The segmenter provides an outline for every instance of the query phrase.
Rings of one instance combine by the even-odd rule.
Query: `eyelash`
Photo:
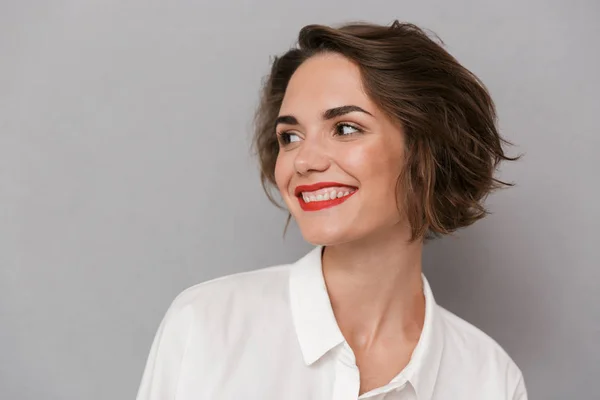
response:
[[[334,130],[336,131],[335,136],[351,136],[357,134],[364,133],[363,129],[353,124],[344,122],[336,124]],[[283,139],[286,138],[289,140],[289,135],[294,134],[287,131],[279,132],[278,131],[277,135],[280,141],[284,146],[293,143],[291,142],[287,142]],[[356,131],[345,135],[339,134],[338,129],[341,127],[350,127]]]
[[[354,129],[356,131],[346,135],[339,135],[342,136],[350,136],[355,134],[362,133],[363,131],[361,128],[353,124],[349,123],[339,123],[335,126],[336,132],[337,134],[337,129],[340,127],[349,127]]]

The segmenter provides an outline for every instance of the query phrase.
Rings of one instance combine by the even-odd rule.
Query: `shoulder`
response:
[[[161,322],[152,345],[138,394],[138,399],[161,399],[172,396],[176,393],[185,358],[190,348],[199,349],[206,359],[214,352],[214,359],[221,357],[231,348],[231,344],[267,319],[270,309],[281,310],[285,308],[280,304],[286,300],[288,265],[281,265],[224,276],[197,284],[181,292],[172,302]]]
[[[244,272],[227,275],[199,283],[184,290],[176,296],[166,314],[175,315],[182,313],[191,313],[197,316],[221,315],[225,308],[230,312],[235,310],[254,309],[277,304],[277,300],[285,300],[288,287],[288,281],[290,264],[281,264]]]
[[[500,392],[505,392],[507,396],[515,396],[519,390],[524,390],[524,386],[522,372],[510,356],[497,341],[477,327],[438,305],[438,311],[444,326],[444,364],[449,368],[454,368],[454,373],[462,374],[464,379],[473,382],[477,382],[482,386]]]
[[[471,358],[482,361],[486,360],[513,365],[514,363],[508,354],[494,339],[477,327],[444,308],[439,306],[437,307],[444,325],[446,345],[461,352],[463,356],[471,357]]]

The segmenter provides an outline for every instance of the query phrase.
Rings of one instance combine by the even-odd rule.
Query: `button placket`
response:
[[[355,361],[355,357],[351,349],[345,341],[342,346],[338,349],[335,365],[335,380],[333,394],[333,400],[354,400],[358,398],[360,387],[360,380],[359,371]]]

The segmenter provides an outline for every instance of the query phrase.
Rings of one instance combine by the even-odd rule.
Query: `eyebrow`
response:
[[[323,120],[327,120],[331,119],[353,112],[361,112],[373,116],[371,113],[358,106],[354,105],[345,105],[343,106],[337,107],[326,110],[322,115]],[[297,118],[291,115],[284,115],[276,118],[275,123],[275,128],[279,124],[298,125],[298,121]]]

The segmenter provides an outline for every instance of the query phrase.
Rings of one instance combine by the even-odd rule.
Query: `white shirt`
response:
[[[185,290],[173,301],[155,336],[138,393],[137,400],[261,399],[294,400],[320,399],[419,400],[525,400],[527,396],[521,371],[497,343],[478,329],[436,304],[427,280],[423,277],[426,308],[423,330],[408,365],[386,385],[372,390],[359,396],[359,373],[353,352],[341,333],[334,316],[322,272],[321,256],[322,246],[318,246],[294,264],[281,265],[226,276],[202,283]]]

